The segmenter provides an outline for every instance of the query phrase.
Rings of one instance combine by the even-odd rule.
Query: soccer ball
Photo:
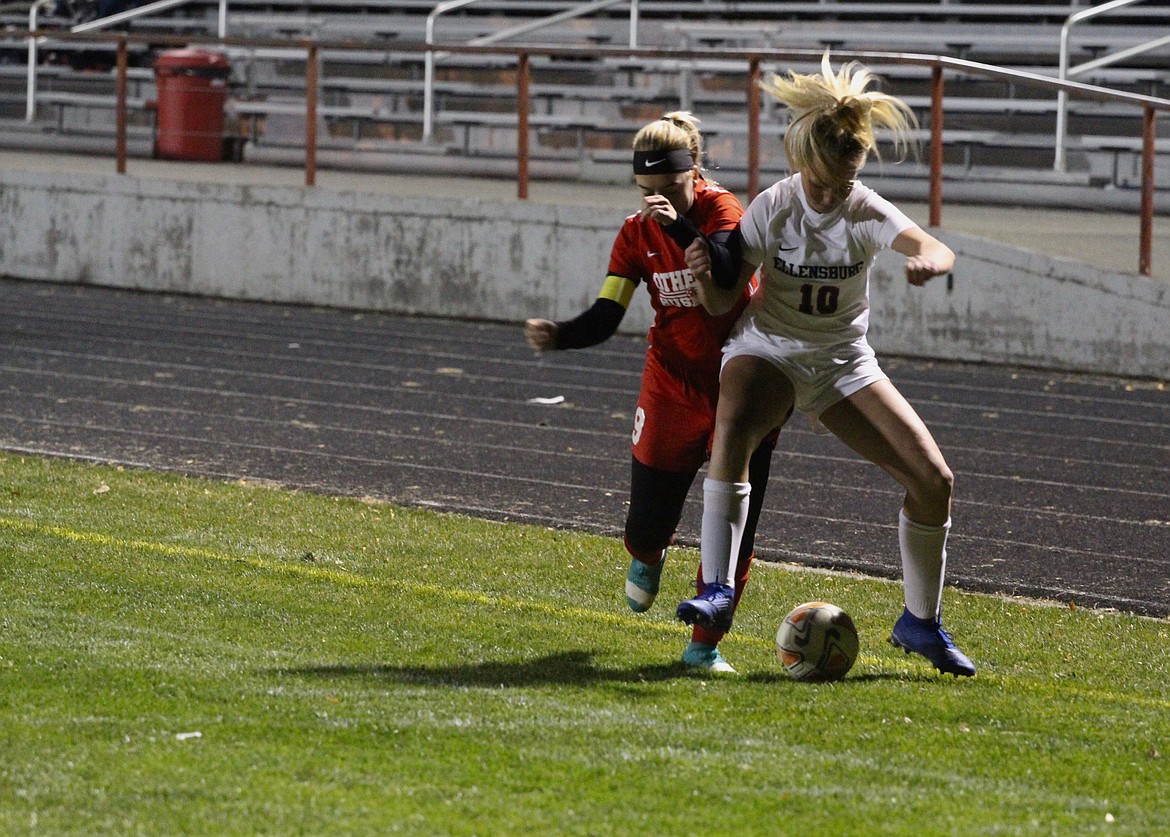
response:
[[[841,680],[855,663],[859,648],[859,640],[856,628],[850,616],[840,608],[827,602],[808,602],[798,606],[785,616],[776,634],[776,648],[779,659],[787,672],[797,680],[815,682]]]

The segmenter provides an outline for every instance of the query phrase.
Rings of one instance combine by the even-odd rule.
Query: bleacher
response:
[[[242,162],[304,162],[305,58],[297,39],[322,41],[317,137],[319,164],[408,170],[446,165],[453,170],[514,177],[517,140],[515,58],[451,53],[436,62],[432,135],[424,138],[423,53],[417,50],[436,0],[231,0],[227,31],[232,38],[288,39],[289,48],[227,47],[232,69],[227,105],[227,153]],[[633,59],[619,54],[630,37],[629,5],[620,3],[587,16],[566,20],[504,43],[588,48],[571,56],[531,56],[530,150],[533,172],[626,182],[629,141],[638,127],[668,109],[691,108],[703,119],[711,166],[731,186],[744,182],[747,153],[746,64],[738,60]],[[1081,4],[938,2],[718,2],[714,0],[641,0],[638,47],[694,50],[793,49],[939,54],[1056,77],[1061,25]],[[1053,172],[1057,103],[1053,92],[973,74],[951,74],[946,78],[944,177],[994,189],[995,182],[1036,182],[1039,200],[1060,190],[1107,187],[1119,196],[1136,190],[1141,113],[1136,107],[1073,97],[1068,107],[1067,171]],[[37,120],[24,122],[28,3],[0,5],[0,146],[113,150],[114,112],[113,45],[88,43],[74,49],[60,40],[43,46],[37,74]],[[1170,34],[1170,3],[1150,0],[1080,25],[1072,32],[1071,66]],[[570,0],[483,0],[437,19],[436,43],[460,44],[582,5]],[[1077,76],[1077,81],[1161,97],[1170,95],[1170,45]],[[149,154],[154,114],[153,56],[164,47],[139,43],[130,54],[130,153]],[[218,3],[195,0],[164,15],[136,19],[126,26],[135,33],[208,37],[216,32]],[[924,66],[867,61],[918,113],[925,138],[930,120],[930,69]],[[766,177],[783,173],[782,121],[766,102],[761,121],[761,166]],[[1170,118],[1158,123],[1158,181],[1170,187]],[[912,192],[925,182],[926,165],[913,161],[895,168]],[[811,70],[816,61],[765,61],[764,70]],[[47,16],[43,28],[65,29],[70,20]]]

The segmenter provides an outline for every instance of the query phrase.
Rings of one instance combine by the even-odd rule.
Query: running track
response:
[[[223,478],[250,478],[318,492],[363,496],[484,517],[620,536],[628,476],[628,436],[644,348],[642,338],[618,337],[598,348],[537,358],[525,348],[518,325],[459,322],[0,280],[0,448]],[[970,590],[1037,596],[1164,617],[1170,615],[1170,391],[1157,383],[1009,368],[883,358],[883,366],[931,426],[957,478],[948,583]],[[880,471],[858,459],[833,438],[814,435],[803,420],[794,420],[782,433],[758,540],[760,558],[900,578],[895,525],[901,491]],[[679,534],[683,543],[696,544],[700,498],[696,484]],[[560,396],[561,404],[532,403]]]

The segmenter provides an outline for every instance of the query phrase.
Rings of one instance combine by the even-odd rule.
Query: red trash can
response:
[[[157,126],[155,152],[157,157],[176,160],[219,161],[224,159],[223,137],[224,119],[224,106],[227,96],[227,81],[230,71],[228,59],[222,53],[195,49],[178,49],[160,52],[154,64],[157,93]]]

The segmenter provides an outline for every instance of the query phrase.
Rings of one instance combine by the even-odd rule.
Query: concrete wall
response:
[[[418,314],[517,321],[527,316],[569,317],[591,304],[601,283],[613,237],[625,213],[618,210],[521,202],[433,199],[291,187],[263,187],[184,182],[111,175],[0,171],[0,274],[30,279]],[[1170,284],[1096,269],[959,234],[939,234],[960,255],[952,283],[939,278],[924,289],[910,288],[901,277],[897,255],[884,253],[873,274],[871,335],[877,350],[892,354],[1024,364],[1056,369],[1170,378]],[[639,293],[622,330],[644,333],[652,313]]]
[[[908,286],[901,271],[902,259],[892,252],[883,252],[871,276],[871,341],[878,351],[916,356],[1027,365],[1059,370],[1099,372],[1127,376],[1170,379],[1170,283],[1133,275],[1107,272],[1078,262],[1055,258],[971,236],[935,231],[958,255],[951,283],[941,276],[921,289]]]

